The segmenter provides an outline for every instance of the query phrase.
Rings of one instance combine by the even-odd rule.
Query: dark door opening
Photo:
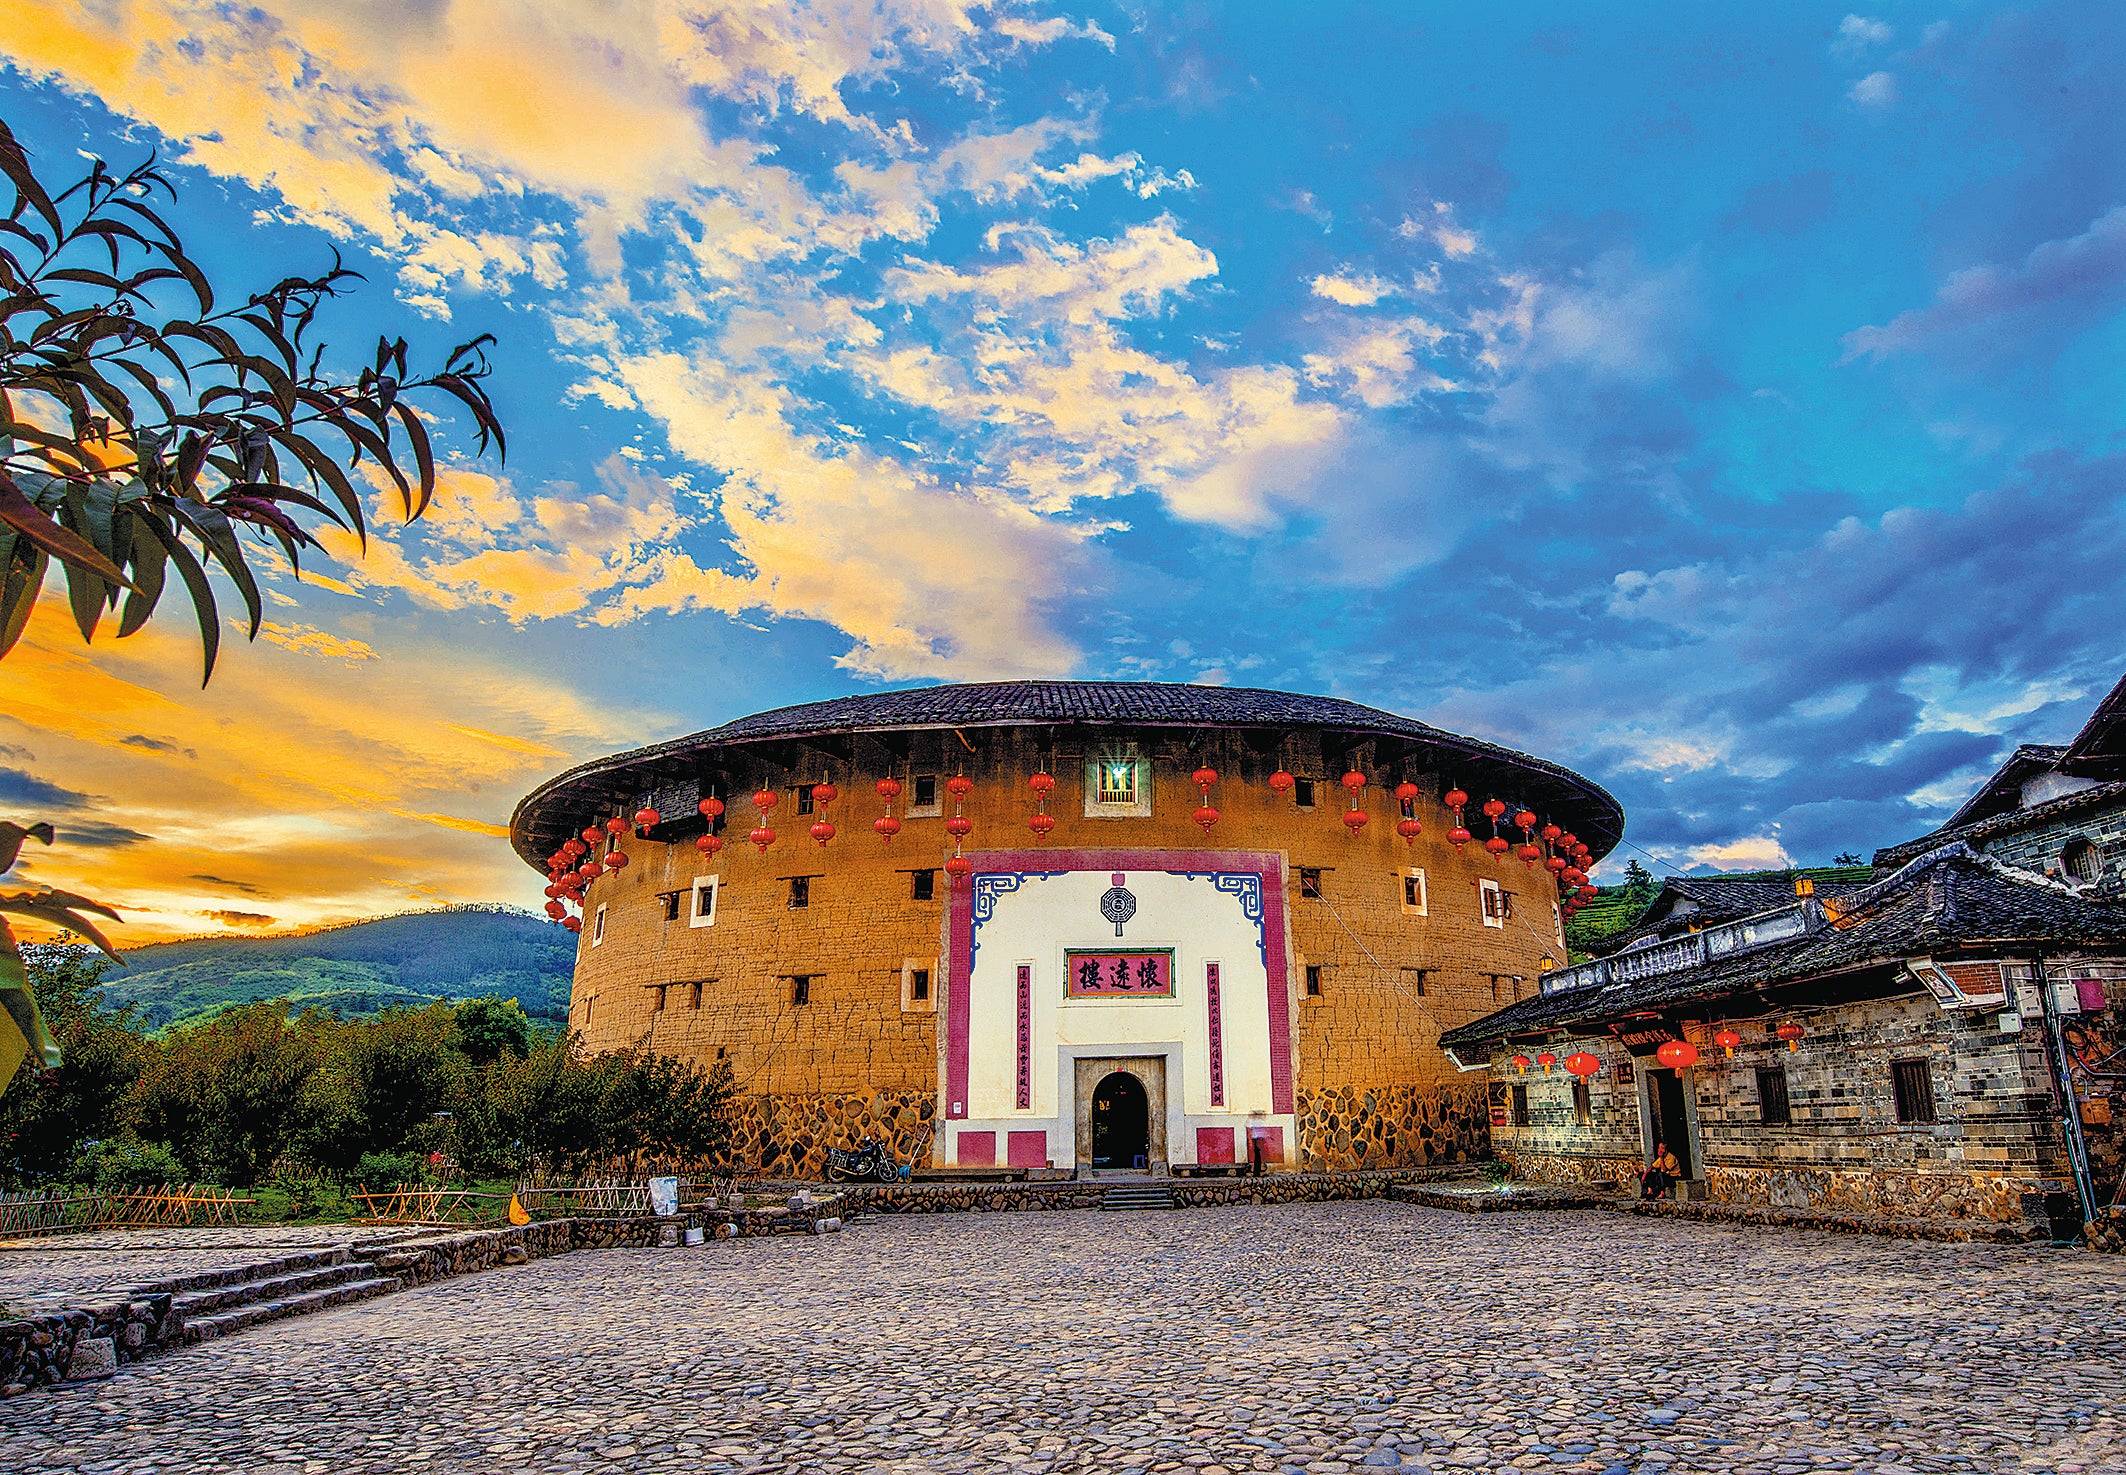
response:
[[[1653,1107],[1652,1128],[1655,1142],[1664,1144],[1680,1162],[1680,1176],[1685,1179],[1696,1177],[1689,1139],[1684,1084],[1676,1070],[1661,1068],[1649,1072],[1650,1084],[1649,1096]]]
[[[1149,1114],[1147,1092],[1136,1076],[1116,1070],[1102,1079],[1094,1090],[1091,1106],[1091,1162],[1094,1169],[1127,1169],[1147,1166],[1149,1147]]]

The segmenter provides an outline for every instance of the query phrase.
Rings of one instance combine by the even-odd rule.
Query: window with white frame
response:
[[[1488,879],[1479,879],[1479,884],[1482,920],[1484,927],[1503,928],[1511,913],[1511,896],[1495,882]]]
[[[1428,916],[1428,901],[1426,872],[1421,868],[1409,868],[1402,873],[1402,909],[1407,915]]]
[[[600,904],[596,910],[593,920],[591,943],[594,947],[602,943],[606,920],[607,910],[606,904]]]
[[[711,875],[695,878],[691,890],[691,903],[689,909],[689,927],[708,927],[714,925],[717,895],[720,877]]]
[[[1089,818],[1110,817],[1148,817],[1151,812],[1151,762],[1132,749],[1087,756],[1084,815]]]

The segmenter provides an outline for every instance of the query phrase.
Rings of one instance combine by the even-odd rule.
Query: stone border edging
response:
[[[1108,1187],[1125,1180],[1067,1180],[983,1183],[834,1184],[851,1213],[905,1214],[922,1213],[1040,1211],[1099,1208]],[[1325,1174],[1276,1172],[1257,1177],[1150,1179],[1169,1189],[1176,1208],[1240,1204],[1266,1205],[1382,1198],[1397,1185],[1470,1178],[1477,1171],[1463,1164],[1445,1167]]]

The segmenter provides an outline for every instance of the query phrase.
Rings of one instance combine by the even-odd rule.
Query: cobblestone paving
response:
[[[586,1252],[430,1286],[161,1358],[106,1382],[0,1404],[10,1468],[43,1471],[517,1471],[586,1470],[1335,1472],[1383,1467],[1611,1472],[2126,1470],[2126,1260],[2068,1251],[1915,1243],[1644,1220],[1596,1212],[1473,1216],[1374,1202],[1136,1214],[1036,1213],[870,1219],[841,1237],[722,1243],[691,1250]]]
[[[281,1256],[417,1231],[388,1229],[355,1231],[344,1225],[323,1226],[249,1226],[145,1228],[0,1240],[0,1304],[22,1305],[51,1300],[62,1301],[112,1285],[141,1283],[208,1270],[234,1268]]]

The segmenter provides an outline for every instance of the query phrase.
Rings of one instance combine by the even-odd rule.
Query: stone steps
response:
[[[343,1249],[332,1263],[280,1273],[255,1273],[245,1278],[241,1272],[224,1283],[203,1289],[178,1293],[172,1297],[172,1308],[189,1321],[256,1302],[282,1300],[354,1281],[376,1278],[378,1272],[373,1265],[351,1259]]]
[[[1170,1210],[1176,1206],[1171,1184],[1162,1183],[1111,1184],[1105,1188],[1100,1205],[1101,1211]]]
[[[279,1295],[267,1289],[277,1282],[257,1282],[234,1288],[250,1296],[206,1314],[186,1317],[182,1339],[188,1344],[211,1340],[252,1325],[317,1312],[401,1289],[403,1283],[395,1277],[377,1277],[369,1267],[357,1264],[349,1267],[359,1276]]]

